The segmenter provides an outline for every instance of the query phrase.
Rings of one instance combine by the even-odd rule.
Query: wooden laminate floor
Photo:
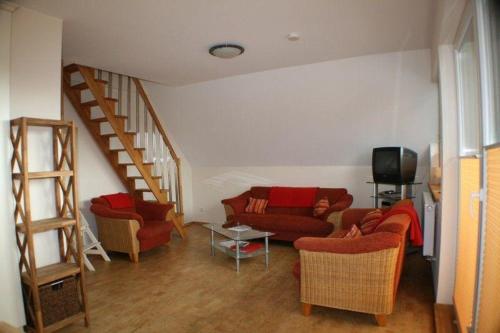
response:
[[[270,269],[266,273],[263,256],[242,261],[240,274],[235,273],[234,260],[218,252],[215,257],[210,257],[209,231],[195,224],[188,228],[188,239],[184,241],[176,238],[168,245],[140,255],[140,264],[130,263],[127,255],[111,254],[112,261],[108,263],[96,257],[92,260],[97,271],[87,273],[91,322],[90,329],[79,323],[65,328],[60,332],[170,332],[174,333],[215,332],[284,332],[288,333],[303,332],[420,332],[433,332],[433,292],[429,265],[417,254],[407,256],[394,313],[388,317],[388,326],[377,328],[373,316],[328,308],[314,307],[311,317],[304,317],[301,313],[297,283],[291,273],[292,264],[298,257],[297,251],[289,244],[271,242]]]

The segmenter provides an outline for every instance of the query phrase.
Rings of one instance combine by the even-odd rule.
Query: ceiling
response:
[[[74,62],[131,75],[172,86],[179,86],[231,76],[285,67],[372,54],[427,48],[431,47],[432,19],[435,0],[160,0],[16,0],[18,4],[64,20],[63,45],[63,57],[65,62]],[[208,54],[208,48],[217,42],[239,42],[247,49],[242,56],[228,60],[215,58]],[[298,42],[289,42],[286,37],[289,32],[297,32],[302,36]]]

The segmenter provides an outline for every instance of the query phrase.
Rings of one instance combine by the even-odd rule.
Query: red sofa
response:
[[[319,237],[326,236],[332,232],[335,220],[339,216],[339,212],[344,210],[352,204],[353,199],[352,195],[348,194],[347,190],[342,188],[318,188],[316,193],[314,203],[325,196],[329,198],[330,207],[323,215],[316,217],[313,216],[313,207],[267,207],[264,214],[245,213],[245,208],[250,197],[261,199],[268,199],[271,187],[256,186],[245,192],[235,197],[221,201],[225,208],[227,221],[224,226],[229,227],[238,224],[248,225],[255,229],[272,232],[276,234],[272,239],[292,241],[305,236]]]
[[[167,243],[170,241],[170,237],[173,227],[173,223],[167,220],[167,215],[174,205],[170,204],[164,204],[149,202],[134,198],[124,193],[115,194],[91,199],[91,205],[90,209],[95,215],[99,233],[99,239],[106,250],[120,252],[128,253],[132,262],[138,262],[139,258],[139,252],[143,252]],[[116,206],[105,197],[114,197]],[[116,201],[117,196],[120,200]]]

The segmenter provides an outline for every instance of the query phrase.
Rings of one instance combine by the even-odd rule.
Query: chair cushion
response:
[[[248,204],[245,209],[246,214],[247,213],[264,214],[268,203],[268,200],[264,199],[256,199],[250,196]]]
[[[236,219],[239,223],[248,225],[258,230],[278,232],[281,231],[290,231],[312,235],[327,236],[333,229],[333,224],[311,217],[295,215],[265,214],[260,215],[256,214],[243,213],[238,215]]]
[[[137,237],[140,243],[140,251],[146,251],[156,247],[167,243],[170,239],[170,235],[173,228],[173,224],[169,221],[156,221],[148,220],[145,224],[137,233]]]
[[[134,207],[134,200],[129,194],[125,193],[117,193],[113,194],[100,196],[103,198],[107,201],[112,209],[130,208]]]
[[[143,227],[138,230],[137,234],[137,238],[141,241],[147,239],[156,237],[160,235],[166,234],[170,234],[173,227],[172,223],[168,221],[162,221],[146,220]]]

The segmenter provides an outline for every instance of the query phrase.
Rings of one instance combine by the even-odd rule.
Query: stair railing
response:
[[[137,78],[98,69],[94,71],[96,79],[107,81],[104,91],[105,97],[118,99],[115,115],[120,116],[126,116],[125,121],[125,131],[131,133],[135,134],[134,143],[136,148],[144,148],[144,162],[152,163],[152,172],[153,176],[159,177],[160,187],[167,192],[168,200],[175,204],[176,213],[183,213],[182,191],[180,167],[180,160],[167,136],[165,131],[148,97],[140,80]]]

